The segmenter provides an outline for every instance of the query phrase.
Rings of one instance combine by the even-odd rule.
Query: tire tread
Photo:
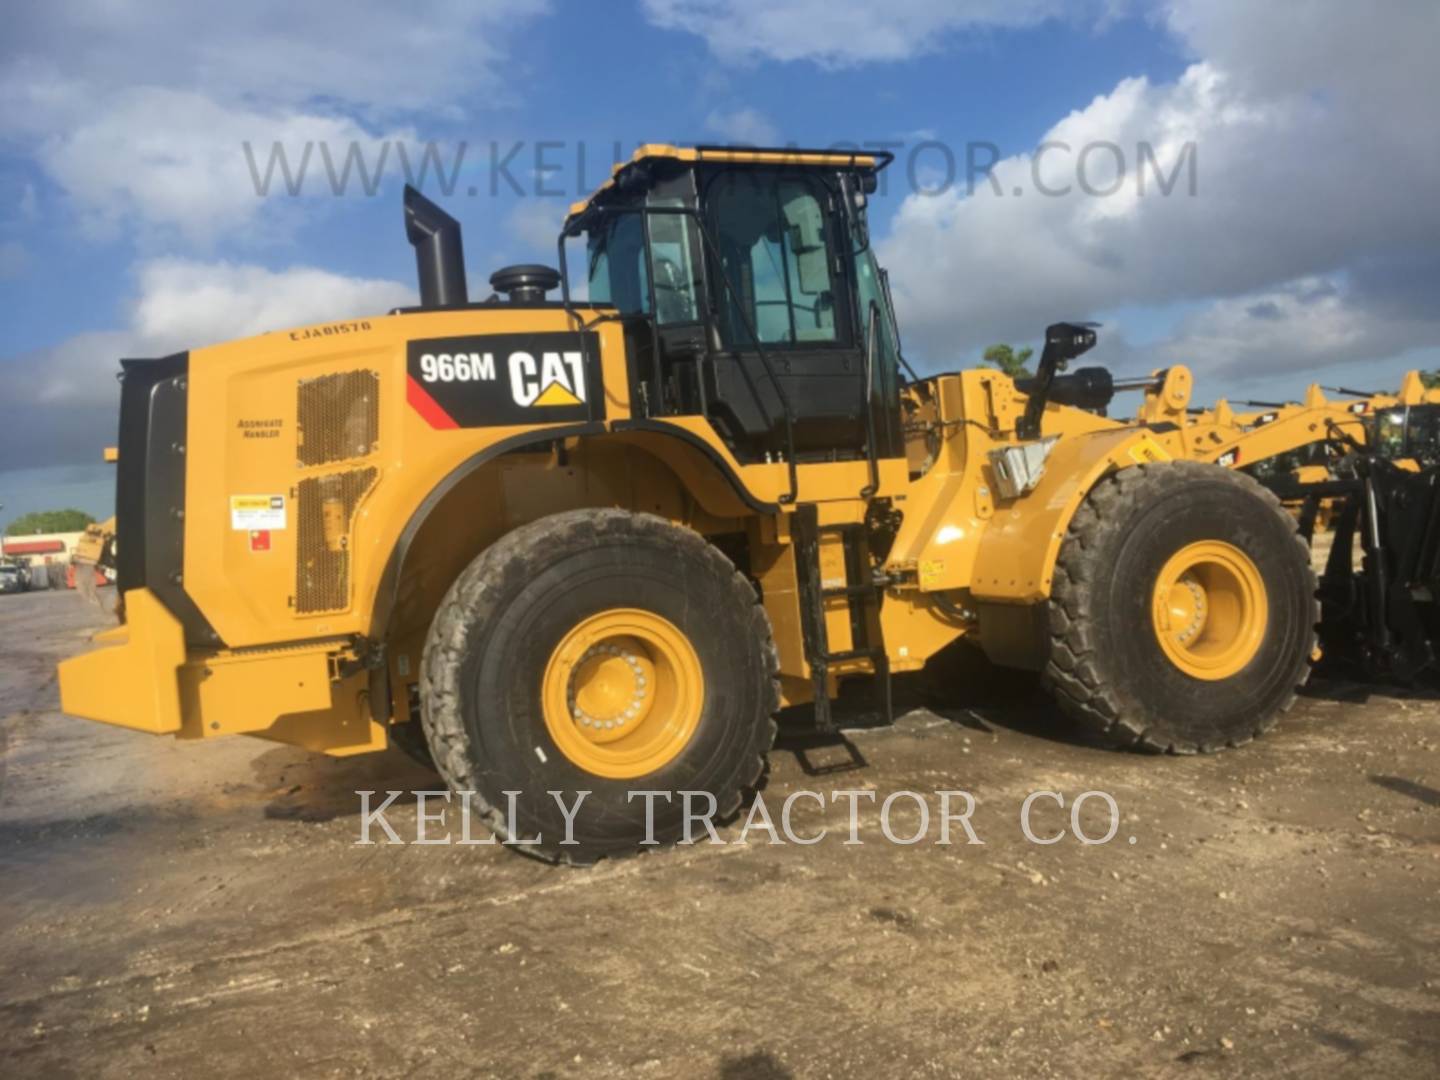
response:
[[[722,552],[697,532],[655,515],[612,508],[567,510],[516,528],[481,553],[454,581],[436,611],[427,640],[421,667],[421,722],[437,769],[454,790],[472,790],[471,810],[501,840],[511,841],[504,812],[479,795],[475,760],[461,705],[459,675],[467,650],[469,629],[498,615],[514,581],[529,581],[546,566],[550,552],[578,543],[589,545],[615,538],[652,537],[705,562],[725,581],[734,603],[747,609],[752,640],[758,642],[766,687],[764,723],[758,724],[734,782],[715,795],[721,816],[733,814],[761,779],[778,730],[774,716],[780,705],[779,659],[769,619],[752,584]],[[572,863],[592,862],[583,849],[549,848],[519,848],[550,861]]]
[[[1269,730],[1293,704],[1310,673],[1309,655],[1314,650],[1320,613],[1316,582],[1308,547],[1298,532],[1297,524],[1275,495],[1248,475],[1198,462],[1176,461],[1127,467],[1102,480],[1089,494],[1074,516],[1061,547],[1047,608],[1049,650],[1041,681],[1067,714],[1095,733],[1120,745],[1157,753],[1208,753],[1245,744]],[[1200,480],[1222,479],[1260,498],[1286,526],[1309,575],[1312,608],[1308,649],[1295,665],[1290,681],[1293,688],[1277,709],[1257,719],[1251,732],[1234,735],[1222,742],[1181,743],[1159,737],[1126,710],[1117,689],[1105,681],[1094,661],[1096,638],[1092,631],[1095,600],[1093,586],[1100,570],[1098,559],[1105,531],[1120,528],[1129,511],[1167,493]]]

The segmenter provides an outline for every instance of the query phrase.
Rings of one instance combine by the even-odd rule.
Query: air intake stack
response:
[[[404,209],[407,239],[415,247],[421,307],[429,308],[457,306],[468,303],[468,296],[460,224],[437,205],[426,198],[415,188],[407,184],[404,190]]]

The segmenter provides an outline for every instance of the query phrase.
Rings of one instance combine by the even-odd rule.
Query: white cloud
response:
[[[116,3],[109,0],[48,0],[27,6],[22,17],[8,19],[0,56],[8,68],[21,62],[31,69],[18,74],[30,81],[44,80],[55,104],[105,107],[104,99],[89,98],[77,85],[108,90],[139,85],[197,89],[217,101],[265,106],[312,106],[327,101],[358,107],[378,115],[423,109],[450,109],[472,92],[501,97],[515,68],[507,48],[531,20],[549,10],[548,0],[416,0],[402,5],[385,0],[251,0],[244,4],[198,4],[190,0],[148,0],[144,3]],[[24,125],[28,118],[11,116],[11,125]],[[46,130],[45,117],[32,117]]]
[[[0,459],[9,468],[95,460],[101,447],[113,444],[118,405],[116,374],[121,358],[156,356],[297,325],[380,314],[416,302],[411,286],[388,280],[355,278],[303,266],[274,271],[247,264],[164,259],[139,264],[137,289],[123,328],[78,334],[48,348],[5,359],[0,366],[5,375],[6,393],[0,400]]]
[[[1165,23],[1192,53],[1232,73],[1249,96],[1274,97],[1299,91],[1343,95],[1351,112],[1376,112],[1397,106],[1412,114],[1423,103],[1415,100],[1416,81],[1433,69],[1435,41],[1440,37],[1440,7],[1427,0],[1394,0],[1382,5],[1364,5],[1335,0],[1312,2],[1302,16],[1288,5],[1239,0],[1167,0],[1162,4]]]
[[[1440,282],[1440,217],[1426,210],[1440,186],[1440,145],[1418,134],[1434,126],[1429,114],[1440,91],[1440,73],[1433,64],[1404,61],[1438,38],[1440,7],[1412,3],[1365,9],[1363,19],[1340,0],[1312,5],[1296,34],[1274,4],[1177,2],[1166,8],[1168,23],[1199,58],[1172,84],[1130,78],[1055,124],[1045,137],[1072,149],[1004,159],[993,170],[999,193],[982,179],[972,195],[960,184],[941,195],[907,195],[880,249],[893,273],[907,338],[936,366],[953,366],[994,340],[1033,340],[1046,323],[1126,306],[1210,303],[1153,352],[1160,356],[1182,353],[1198,367],[1236,372],[1261,363],[1271,371],[1392,353],[1439,340],[1429,311]],[[1082,191],[1076,173],[1083,148],[1111,142],[1126,154],[1126,184],[1102,198]],[[1167,196],[1150,168],[1144,194],[1136,187],[1139,146],[1152,147],[1162,173],[1169,177],[1191,143],[1198,187],[1191,195],[1184,175]],[[1086,158],[1091,189],[1107,189],[1112,152],[1103,147]],[[1332,282],[1336,296],[1319,305],[1299,302],[1317,279]],[[1039,187],[1071,189],[1048,198]],[[1252,307],[1273,317],[1246,316]]]
[[[268,204],[287,207],[286,175],[274,148],[279,147],[303,196],[333,194],[331,179],[344,177],[346,159],[354,146],[359,165],[374,173],[386,141],[413,146],[410,133],[373,134],[349,119],[285,110],[266,111],[223,105],[195,92],[157,88],[139,88],[115,93],[104,108],[38,143],[35,157],[74,200],[84,225],[93,233],[107,235],[129,220],[179,232],[184,240],[201,247],[251,224]],[[359,167],[352,169],[344,193],[353,199],[366,195]],[[389,166],[399,171],[392,153]]]
[[[769,0],[641,0],[646,18],[661,28],[688,32],[702,37],[720,59],[731,62],[765,59],[781,61],[809,60],[831,68],[876,61],[897,61],[941,49],[956,32],[1027,27],[1055,17],[1100,10],[1105,6],[1095,0],[1066,3],[1062,0],[837,0],[798,0],[786,3]]]
[[[53,346],[9,358],[3,364],[11,394],[3,404],[2,417],[11,410],[27,419],[24,426],[32,437],[34,432],[50,426],[35,423],[42,410],[101,405],[114,406],[118,399],[115,378],[121,358],[146,355],[147,342],[131,329],[84,332],[65,339]],[[152,354],[159,356],[176,350],[157,342]],[[8,434],[12,424],[0,422],[0,435]],[[44,450],[52,452],[57,448],[48,445]]]
[[[524,249],[523,259],[550,265],[556,261],[556,246],[561,226],[568,211],[569,202],[562,199],[538,197],[526,197],[516,204],[506,220],[506,230],[520,242]]]
[[[1283,369],[1315,369],[1378,357],[1396,356],[1428,343],[1440,342],[1440,314],[1425,308],[1397,308],[1361,294],[1346,282],[1324,277],[1308,277],[1240,297],[1221,299],[1181,320],[1169,338],[1140,354],[1155,364],[1186,363],[1241,385]]]
[[[140,264],[137,274],[137,291],[124,329],[76,335],[51,348],[7,361],[10,406],[88,406],[115,402],[114,375],[122,356],[154,356],[308,323],[375,315],[416,301],[412,287],[390,280],[355,278],[303,266],[274,271],[253,265],[161,258]]]
[[[780,132],[774,123],[760,111],[750,107],[741,107],[729,111],[718,109],[713,110],[707,115],[706,128],[730,142],[753,146],[778,146],[781,142]]]
[[[248,139],[264,150],[281,139],[296,159],[309,140],[329,147],[337,174],[352,140],[359,140],[369,162],[377,161],[381,140],[409,135],[400,117],[463,120],[466,110],[508,101],[512,74],[524,66],[507,61],[508,46],[528,22],[548,9],[548,0],[426,0],[403,6],[379,0],[260,0],[244,5],[203,5],[184,0],[159,0],[141,5],[87,0],[50,0],[9,21],[0,44],[0,137],[35,158],[71,198],[87,226],[105,231],[127,224],[159,228],[201,247],[224,235],[251,235],[262,210],[285,213],[285,199],[257,197],[241,145]],[[310,163],[312,193],[327,183],[318,150]],[[388,176],[401,173],[392,154]]]
[[[1392,353],[1438,341],[1429,309],[1440,283],[1440,218],[1422,211],[1440,188],[1440,144],[1424,136],[1440,83],[1432,53],[1440,34],[1440,6],[1422,0],[1377,6],[1319,0],[1300,19],[1286,6],[1243,0],[1155,0],[1147,5],[1195,61],[1173,84],[1132,77],[1056,123],[1043,139],[1071,147],[1007,159],[972,193],[964,191],[965,148],[956,148],[958,184],[942,194],[906,197],[882,250],[893,270],[910,341],[938,365],[953,365],[994,340],[1032,340],[1047,322],[1125,306],[1201,304],[1168,341],[1127,353],[1137,365],[1179,356],[1230,373],[1331,363]],[[1129,5],[974,2],[827,0],[643,0],[652,24],[701,36],[722,61],[804,61],[830,67],[899,60],[945,47],[961,34],[1028,26],[1057,17],[1101,23]],[[1125,184],[1105,198],[1088,194],[1076,183],[1080,153],[1098,143],[1114,143],[1126,156]],[[1109,187],[1111,151],[1102,146],[1084,158],[1091,190]],[[1156,181],[1194,162],[1199,190],[1162,193]],[[1155,156],[1144,194],[1135,188],[1142,146]],[[1331,284],[1324,301],[1302,302],[1320,280]],[[921,183],[931,183],[934,159],[918,163]],[[717,109],[708,125],[723,132],[729,117]],[[1072,188],[1066,195],[1046,196],[1039,186]]]
[[[193,347],[318,321],[333,321],[383,313],[392,308],[416,302],[412,286],[385,279],[357,278],[303,266],[274,271],[248,264],[202,263],[179,259],[161,259],[142,264],[139,271],[140,292],[133,310],[133,328],[144,340]]]

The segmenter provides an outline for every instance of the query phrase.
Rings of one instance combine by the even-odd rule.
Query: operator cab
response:
[[[902,456],[898,333],[885,277],[870,246],[864,211],[889,154],[695,147],[644,146],[588,199],[572,207],[560,240],[562,269],[567,238],[585,236],[589,303],[614,307],[627,328],[633,408],[638,416],[707,416],[741,462],[772,460],[823,461]]]
[[[1440,405],[1423,403],[1401,405],[1378,412],[1373,419],[1372,445],[1378,455],[1393,461],[1412,460],[1422,469],[1430,469],[1440,465]]]

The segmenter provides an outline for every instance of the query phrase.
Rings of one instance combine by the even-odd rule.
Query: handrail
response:
[[[866,331],[866,344],[863,363],[863,404],[866,436],[866,448],[869,472],[869,483],[860,489],[859,498],[868,500],[878,490],[879,482],[874,410],[874,393],[873,389],[877,332],[880,315],[879,304],[872,298],[867,312]]]

